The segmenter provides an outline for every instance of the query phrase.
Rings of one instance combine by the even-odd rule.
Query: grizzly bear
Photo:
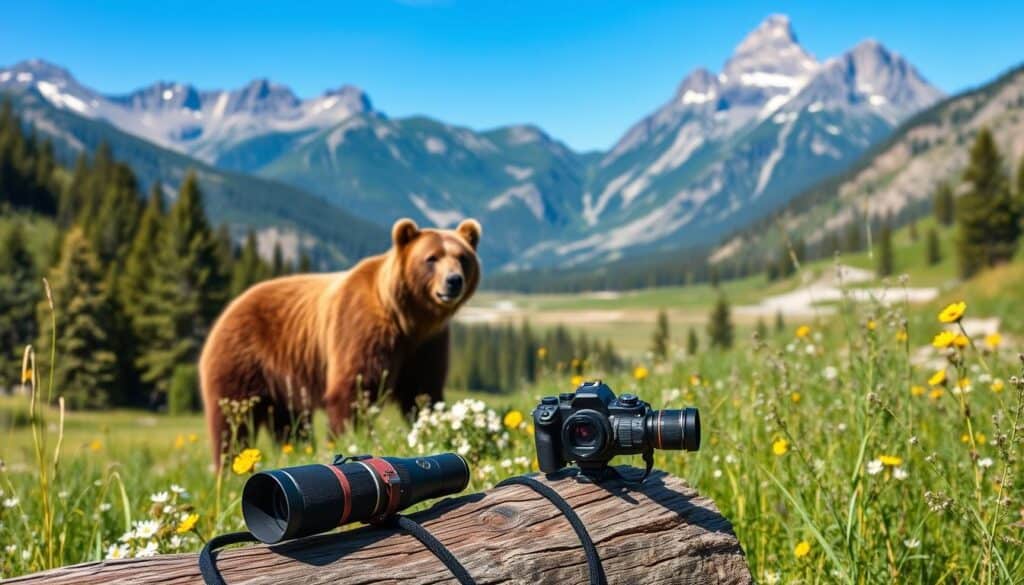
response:
[[[279,441],[305,427],[313,407],[325,407],[332,432],[342,432],[360,392],[369,392],[374,400],[379,390],[388,390],[407,414],[415,407],[417,396],[426,395],[432,401],[441,400],[448,367],[449,336],[448,323],[455,312],[472,296],[480,279],[480,266],[476,251],[481,235],[480,223],[468,218],[454,230],[419,229],[411,219],[400,219],[392,227],[392,246],[386,253],[364,259],[347,272],[326,274],[300,274],[257,283],[229,304],[214,325],[205,344],[199,363],[202,395],[216,465],[220,465],[229,429],[222,400],[239,401],[259,397],[245,419],[256,426],[266,425]]]

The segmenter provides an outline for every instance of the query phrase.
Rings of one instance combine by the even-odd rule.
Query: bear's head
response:
[[[417,309],[440,315],[450,315],[475,292],[480,277],[480,266],[476,251],[481,235],[482,229],[479,223],[472,219],[463,220],[454,230],[430,229],[420,229],[414,221],[406,218],[397,221],[392,228],[393,251],[407,296],[403,301],[413,303]]]

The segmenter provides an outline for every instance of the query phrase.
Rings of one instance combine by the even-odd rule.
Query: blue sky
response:
[[[908,57],[930,81],[948,93],[975,85],[1024,60],[1024,2],[943,1],[766,3],[762,2],[575,2],[533,1],[475,2],[422,0],[358,2],[333,1],[249,2],[51,2],[36,0],[8,4],[3,12],[0,65],[38,56],[68,67],[81,82],[107,93],[125,92],[159,79],[190,82],[204,89],[236,87],[258,76],[288,84],[303,98],[349,82],[364,88],[377,108],[394,117],[421,114],[479,129],[520,122],[535,123],[576,149],[607,148],[634,122],[669,98],[683,76],[698,65],[718,70],[741,38],[771,12],[789,13],[800,42],[819,59],[838,54],[870,36]]]

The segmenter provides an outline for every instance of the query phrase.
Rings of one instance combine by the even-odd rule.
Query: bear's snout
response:
[[[444,282],[445,284],[445,289],[444,296],[454,299],[460,296],[462,292],[464,284],[464,278],[462,274],[456,272],[452,272],[447,275]]]

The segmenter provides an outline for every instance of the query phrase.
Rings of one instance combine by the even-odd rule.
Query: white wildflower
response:
[[[512,467],[513,463],[511,459],[505,458],[500,462],[500,466],[504,469],[508,469],[508,468]]]
[[[832,366],[826,366],[823,371],[823,375],[826,380],[831,381],[835,380],[838,376],[838,371],[836,367]]]
[[[162,491],[152,494],[150,497],[151,502],[161,504],[166,503],[169,499],[169,493],[166,491]]]
[[[869,462],[866,467],[866,470],[869,475],[875,475],[881,472],[885,466],[880,460],[876,459]]]
[[[101,512],[105,512],[110,510],[112,506],[109,502],[103,502],[99,504],[99,511]]]
[[[3,500],[3,507],[8,509],[16,507],[20,502],[19,498],[15,497],[10,497]]]
[[[921,545],[920,540],[912,538],[913,539],[907,539],[903,541],[906,548],[911,549],[916,549]]]
[[[120,544],[114,543],[109,546],[107,550],[106,557],[108,559],[122,559],[127,557],[129,553],[129,548]]]
[[[909,477],[909,473],[902,467],[897,467],[893,469],[893,478],[897,480],[904,480]]]
[[[147,520],[143,521],[136,521],[134,525],[135,537],[139,539],[148,539],[154,537],[159,532],[161,525],[158,520]]]
[[[982,468],[987,468],[991,467],[994,463],[993,459],[989,457],[985,457],[978,460],[977,465]]]
[[[712,474],[715,479],[721,478],[722,474],[722,473],[721,469],[715,469]]]
[[[152,557],[156,555],[159,551],[159,544],[155,541],[149,541],[144,547],[136,551],[135,556],[137,558],[143,558]]]
[[[186,490],[182,487],[176,484],[172,484],[170,487],[171,492],[172,492],[179,495],[184,495],[186,494]]]

